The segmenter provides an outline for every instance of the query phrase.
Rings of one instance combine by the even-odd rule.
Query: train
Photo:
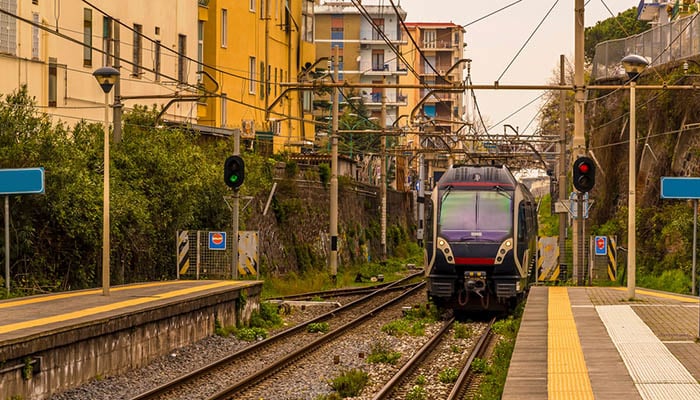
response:
[[[530,285],[536,280],[536,259],[538,227],[536,200],[526,186],[518,182],[507,165],[452,165],[442,176],[425,199],[424,261],[429,300],[438,307],[450,309],[457,312],[478,311],[510,311],[524,298]]]

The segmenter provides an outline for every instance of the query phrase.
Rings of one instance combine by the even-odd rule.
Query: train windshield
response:
[[[512,216],[512,199],[505,193],[498,191],[451,191],[445,194],[440,208],[439,225],[439,231],[441,236],[450,241],[489,241],[500,242],[511,234],[513,225]]]

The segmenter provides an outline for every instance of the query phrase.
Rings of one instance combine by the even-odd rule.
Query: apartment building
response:
[[[242,133],[242,144],[250,149],[267,154],[285,151],[296,153],[311,151],[315,134],[312,114],[311,93],[283,87],[282,83],[297,83],[305,65],[314,63],[316,59],[313,38],[313,0],[211,0],[205,6],[206,21],[203,27],[205,75],[203,84],[207,91],[216,91],[221,96],[209,98],[201,105],[199,115],[200,124],[227,129],[240,129]]]
[[[9,94],[26,84],[29,95],[35,97],[37,109],[71,125],[82,119],[103,122],[104,94],[92,74],[97,69],[103,66],[114,66],[116,53],[120,58],[120,93],[125,109],[137,104],[167,104],[172,98],[195,94],[197,81],[198,21],[197,17],[198,3],[194,0],[122,0],[118,2],[107,0],[0,0],[0,67],[0,93]],[[197,121],[197,101],[172,103],[163,114],[164,119],[180,122]]]
[[[429,166],[428,177],[436,180],[441,171],[456,160],[447,155],[463,148],[463,140],[460,139],[469,127],[463,122],[465,111],[465,91],[435,91],[428,88],[402,90],[407,98],[407,105],[400,108],[399,113],[408,116],[412,124],[428,135],[408,135],[405,143],[409,150],[428,149],[446,150],[443,154],[425,155],[430,161]],[[412,38],[402,48],[402,53],[415,73],[402,78],[402,83],[426,85],[441,85],[462,82],[468,61],[464,59],[464,27],[450,22],[407,22],[405,36]],[[417,164],[415,161],[410,167],[412,177],[416,174]]]
[[[368,84],[366,88],[359,89],[357,93],[343,93],[344,98],[341,103],[349,96],[361,97],[364,104],[375,118],[380,117],[382,102],[382,88],[372,88],[371,84],[392,83],[399,83],[400,78],[407,74],[404,62],[396,54],[401,45],[405,45],[406,41],[402,38],[400,19],[406,18],[406,12],[398,6],[398,14],[390,4],[372,5],[360,3],[359,9],[353,3],[345,1],[317,1],[314,11],[316,18],[315,40],[317,57],[332,57],[336,48],[339,56],[339,79],[346,82]],[[383,126],[391,126],[397,119],[399,106],[406,104],[406,98],[402,91],[394,88],[385,90],[386,119]]]

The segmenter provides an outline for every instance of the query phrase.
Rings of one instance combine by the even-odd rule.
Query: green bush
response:
[[[266,330],[262,328],[253,327],[251,328],[239,328],[235,334],[237,338],[241,340],[250,341],[261,340],[267,338],[268,334]]]
[[[330,385],[342,398],[349,397],[354,397],[359,395],[367,384],[368,383],[369,377],[367,373],[358,369],[353,369],[344,372],[339,376],[333,379]]]
[[[278,312],[278,307],[276,304],[267,302],[261,302],[259,309],[253,312],[250,319],[250,327],[267,328],[267,329],[274,328],[281,326],[283,322]]]
[[[471,337],[474,333],[474,329],[471,325],[463,323],[456,322],[453,329],[454,331],[454,337],[458,339],[467,339]]]
[[[450,367],[448,367],[443,370],[439,372],[438,377],[439,381],[443,383],[454,383],[457,379],[459,375],[459,371],[457,369]]]
[[[312,333],[326,333],[330,330],[329,325],[327,322],[318,322],[316,323],[312,323],[307,326],[307,332]]]
[[[372,363],[381,363],[395,365],[401,357],[401,353],[395,351],[388,346],[384,343],[373,343],[370,353],[367,358],[367,362]]]
[[[417,385],[414,385],[409,391],[406,396],[405,400],[423,400],[427,399],[427,394],[426,390],[422,387]]]

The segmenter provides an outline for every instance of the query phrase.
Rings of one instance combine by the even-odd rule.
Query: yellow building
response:
[[[9,94],[26,84],[30,96],[35,98],[38,109],[71,125],[82,119],[98,122],[104,121],[104,95],[92,74],[97,68],[114,64],[115,50],[120,49],[121,78],[119,89],[126,109],[136,104],[155,104],[164,105],[175,97],[197,94],[197,57],[198,42],[197,2],[193,0],[92,0],[85,2],[78,0],[1,0],[0,5],[0,71],[0,93]],[[187,102],[176,102],[165,111],[163,119],[180,122],[196,122],[197,112],[196,100]]]
[[[217,91],[221,97],[208,99],[199,109],[199,123],[208,126],[234,129],[241,128],[243,145],[263,153],[287,151],[295,153],[311,150],[314,138],[314,127],[311,114],[311,93],[285,89],[282,83],[296,83],[305,65],[316,62],[313,41],[313,0],[210,0],[206,6],[206,15],[199,18],[205,19],[203,41],[204,45],[203,58],[207,77],[202,81],[207,91]]]

